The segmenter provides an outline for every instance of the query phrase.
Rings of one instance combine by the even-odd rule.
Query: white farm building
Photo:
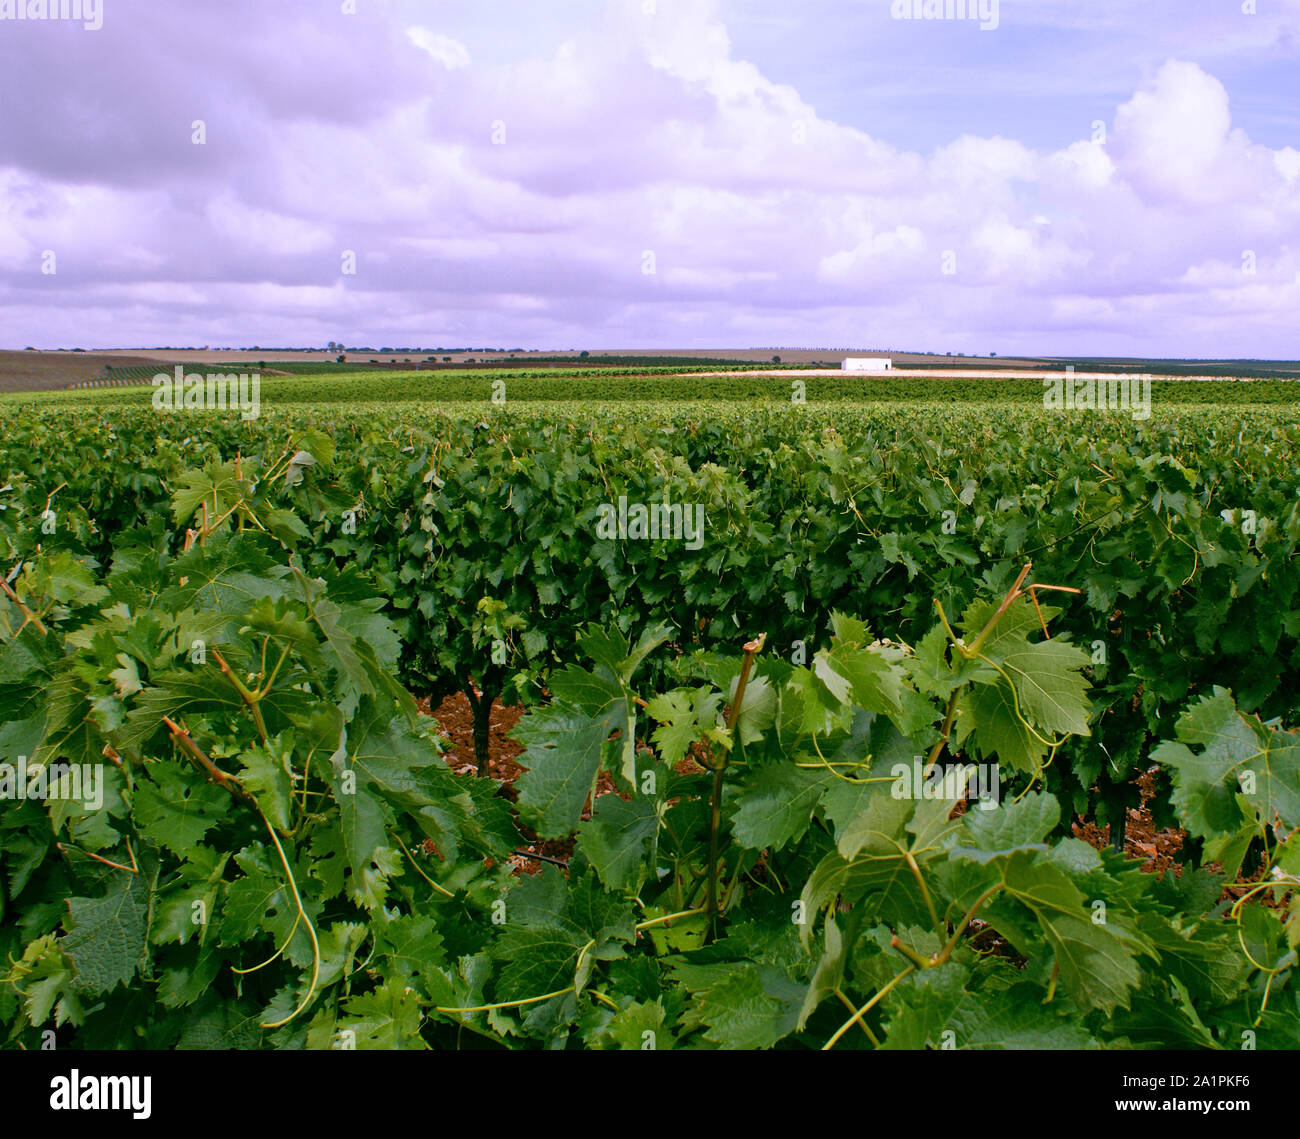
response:
[[[876,358],[845,358],[842,364],[842,370],[848,372],[880,373],[892,370],[892,360],[888,358]]]

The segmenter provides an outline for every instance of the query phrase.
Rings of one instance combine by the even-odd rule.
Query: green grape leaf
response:
[[[134,818],[142,833],[152,841],[182,857],[191,855],[209,831],[223,820],[233,808],[229,792],[207,781],[191,769],[181,769],[167,762],[158,762],[148,767],[149,779],[139,779],[134,794]]]
[[[1229,691],[1216,685],[1211,695],[1199,697],[1180,717],[1176,725],[1177,741],[1166,741],[1153,751],[1152,759],[1171,770],[1174,787],[1173,801],[1190,832],[1206,838],[1239,832],[1245,820],[1238,800],[1247,800],[1263,824],[1270,825],[1278,818],[1290,829],[1300,825],[1300,734],[1272,729],[1238,712]]]
[[[597,800],[591,819],[580,825],[577,846],[586,856],[608,889],[616,891],[632,890],[637,888],[647,872],[645,861],[649,853],[653,850],[660,823],[656,802],[648,797],[637,795],[626,801],[615,795],[604,795]]]
[[[1017,801],[997,804],[992,810],[983,810],[981,805],[973,805],[963,817],[963,833],[958,844],[950,850],[950,857],[984,863],[1009,856],[1020,851],[1048,851],[1044,840],[1060,821],[1060,806],[1054,796],[1040,792],[1034,792]]]
[[[728,972],[727,979],[711,987],[700,996],[698,1015],[707,1028],[706,1039],[722,1048],[732,1050],[752,1050],[770,1047],[797,1029],[804,1002],[806,987],[792,980],[785,971],[775,967],[737,963]]]
[[[269,821],[280,830],[291,830],[293,774],[292,766],[293,738],[281,735],[268,739],[266,746],[256,745],[241,753],[240,761],[244,769],[240,779],[245,789],[253,795]]]
[[[781,848],[804,835],[830,778],[827,774],[803,770],[790,763],[762,767],[745,781],[736,794],[733,821],[733,834],[737,842],[748,849]]]
[[[1132,992],[1139,984],[1141,974],[1129,941],[1118,936],[1115,923],[1096,924],[1082,894],[1058,868],[1042,862],[1031,862],[1028,854],[1013,855],[1005,872],[1006,894],[1032,912],[1057,962],[1061,983],[1082,1007],[1110,1011],[1117,1007],[1128,1008]],[[1010,930],[1003,930],[1010,940],[1016,941]],[[1023,954],[1030,946],[1018,946]]]
[[[593,791],[610,735],[616,726],[608,715],[594,717],[556,704],[531,711],[521,719],[511,734],[525,749],[518,762],[528,770],[517,780],[520,807],[534,823],[539,834],[545,838],[564,838],[577,828],[585,805]]]
[[[149,909],[149,886],[140,873],[120,873],[117,882],[100,898],[75,897],[68,899],[68,916],[65,920],[66,935],[62,940],[62,946],[75,971],[78,990],[92,996],[101,996],[121,985],[129,985],[147,957],[147,921]]]
[[[536,877],[520,882],[505,898],[505,933],[492,947],[493,956],[503,964],[497,986],[501,1000],[525,999],[559,992],[571,985],[581,992],[596,962],[614,960],[625,955],[624,946],[634,940],[631,904],[599,890],[592,874],[567,884],[559,872],[548,866]]]
[[[1023,721],[1017,713],[1014,693],[1011,685],[999,677],[997,682],[967,689],[959,699],[959,732],[955,742],[960,743],[972,732],[976,748],[982,759],[995,759],[1008,765],[1014,770],[1029,774],[1034,773],[1047,753],[1047,745]]]

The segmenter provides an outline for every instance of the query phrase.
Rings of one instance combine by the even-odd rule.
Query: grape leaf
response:
[[[61,944],[75,970],[78,988],[93,997],[107,994],[119,985],[128,985],[146,959],[149,886],[140,873],[122,873],[113,887],[100,898],[75,897],[68,899],[67,933]]]
[[[1095,924],[1080,892],[1060,870],[1044,862],[1030,862],[1031,856],[1023,853],[1012,856],[1005,873],[1006,894],[1033,912],[1044,937],[1055,954],[1061,982],[1081,1006],[1109,1011],[1117,1007],[1129,1008],[1130,991],[1138,986],[1141,975],[1131,947],[1116,934],[1114,924]],[[1011,941],[1016,939],[1008,928],[1001,929]],[[1032,947],[1017,945],[1023,954]]]
[[[781,848],[803,835],[830,779],[828,774],[801,770],[792,763],[767,765],[754,773],[740,788],[735,799],[736,806],[733,818],[733,835],[741,845],[750,849]]]
[[[1191,832],[1202,837],[1215,837],[1239,831],[1244,821],[1238,798],[1248,801],[1266,826],[1280,816],[1285,827],[1300,827],[1300,734],[1272,729],[1238,713],[1229,690],[1216,686],[1212,694],[1198,698],[1180,717],[1176,726],[1177,741],[1166,741],[1153,751],[1152,759],[1171,770],[1174,786],[1173,802]]]
[[[659,818],[655,801],[645,796],[633,796],[628,802],[615,795],[603,795],[596,803],[591,819],[581,824],[577,846],[587,857],[605,885],[611,890],[620,891],[634,889],[639,885],[644,875],[646,855],[654,848],[654,840],[659,828]]]
[[[521,719],[511,734],[525,749],[518,762],[529,769],[517,780],[520,807],[534,820],[537,831],[544,838],[566,837],[576,829],[584,807],[594,788],[608,739],[615,726],[608,715],[593,717],[557,704],[532,711]]]
[[[1041,792],[1034,792],[1017,801],[1005,804],[1000,803],[992,810],[986,811],[974,806],[963,816],[963,839],[970,844],[958,843],[949,851],[951,858],[984,863],[1009,856],[1019,851],[1045,851],[1049,848],[1043,840],[1055,828],[1060,818],[1059,804],[1055,797]]]
[[[752,1050],[770,1047],[797,1028],[805,996],[805,986],[793,981],[784,970],[774,967],[738,963],[729,970],[726,980],[709,988],[700,998],[698,1012],[701,1021],[708,1026],[705,1038],[722,1048],[733,1050]]]

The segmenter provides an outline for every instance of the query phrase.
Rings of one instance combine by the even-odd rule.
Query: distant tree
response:
[[[588,358],[590,354],[588,350],[582,350],[579,354],[579,358]]]
[[[997,356],[997,352],[989,352],[990,358],[994,358]]]
[[[339,364],[344,364],[346,361],[346,356],[342,354],[339,354],[335,362]]]
[[[776,364],[781,364],[781,357],[778,355],[773,355],[772,362]]]
[[[258,361],[258,367],[259,371],[264,371],[266,367],[265,361]]]

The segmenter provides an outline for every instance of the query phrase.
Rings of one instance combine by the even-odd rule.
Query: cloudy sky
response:
[[[102,0],[95,22],[4,18],[31,0],[0,0],[0,346],[323,345],[580,348],[871,347],[947,352],[1297,358],[1300,348],[1300,0],[983,0],[986,19],[897,19],[904,0]]]

